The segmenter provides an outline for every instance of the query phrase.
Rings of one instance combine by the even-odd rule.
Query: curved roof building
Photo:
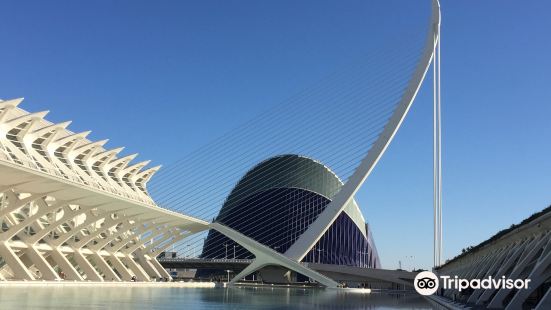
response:
[[[146,184],[159,167],[145,168],[149,161],[132,164],[135,155],[116,157],[123,148],[107,149],[103,147],[107,140],[93,141],[87,139],[88,131],[75,133],[67,129],[70,122],[52,123],[45,119],[48,111],[31,113],[17,107],[23,99],[0,101],[0,280],[33,280],[116,281],[136,279],[141,281],[170,276],[158,262],[155,257],[172,244],[195,232],[207,229],[207,223],[157,206],[148,194]]]
[[[343,183],[330,169],[317,161],[297,155],[281,155],[265,160],[247,172],[236,185],[227,198],[215,221],[227,226],[281,253],[285,252],[317,217],[340,189]],[[353,199],[302,261],[310,262],[373,268],[380,268],[379,257],[369,228],[356,202]],[[226,258],[249,259],[255,257],[251,253],[220,233],[211,230],[206,239],[202,254],[202,258]],[[200,275],[206,276],[205,272],[199,272]]]

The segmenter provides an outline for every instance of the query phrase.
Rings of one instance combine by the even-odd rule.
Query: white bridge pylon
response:
[[[290,262],[299,263],[314,246],[351,201],[356,193],[368,177],[394,137],[411,106],[419,90],[431,64],[435,56],[435,52],[438,45],[441,18],[439,0],[432,0],[432,16],[424,50],[406,90],[393,114],[375,143],[350,178],[316,219],[283,255],[247,237],[230,230],[222,225],[214,223],[211,227],[237,242],[255,255],[255,261],[232,280],[232,284],[253,272],[258,270],[267,265],[279,265],[301,273],[297,265],[290,265]],[[337,287],[335,282],[325,282],[317,280],[328,287]],[[435,252],[437,247],[441,248],[441,244],[435,244]],[[439,216],[435,208],[435,219]],[[310,270],[310,274],[317,272]],[[441,228],[438,233],[441,234]]]

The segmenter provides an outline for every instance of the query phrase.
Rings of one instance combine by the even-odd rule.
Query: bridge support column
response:
[[[229,284],[232,284],[249,274],[267,265],[274,265],[286,268],[302,274],[311,278],[321,284],[329,288],[336,288],[340,285],[331,279],[311,269],[304,266],[298,262],[291,259],[280,253],[275,251],[268,247],[232,229],[218,223],[211,223],[210,226],[224,235],[238,243],[256,256],[253,263],[232,280]],[[247,275],[243,272],[247,270]]]
[[[257,257],[255,260],[244,269],[232,279],[229,283],[233,285],[234,284],[238,281],[244,278],[248,275],[266,266],[268,264],[263,264]]]

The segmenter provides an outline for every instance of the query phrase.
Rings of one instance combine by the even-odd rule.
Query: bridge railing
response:
[[[188,262],[192,263],[196,262],[207,263],[249,263],[253,262],[253,259],[227,259],[221,258],[223,259],[201,258],[188,258],[180,257],[172,258],[168,258],[164,257],[166,258],[158,258],[159,263],[160,262]]]

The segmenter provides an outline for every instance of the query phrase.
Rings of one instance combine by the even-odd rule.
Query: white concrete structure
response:
[[[210,223],[160,208],[150,199],[145,185],[159,167],[141,170],[148,162],[128,166],[134,155],[116,158],[121,149],[104,150],[105,141],[93,142],[85,139],[89,132],[73,133],[66,129],[70,122],[51,124],[43,119],[47,112],[29,113],[18,108],[21,99],[0,102],[0,190],[1,196],[0,219],[0,280],[10,278],[31,280],[38,279],[59,280],[61,270],[69,280],[128,280],[133,276],[145,281],[153,277],[170,277],[155,258],[161,251],[189,235],[212,227],[237,242],[256,256],[255,261],[233,280],[238,280],[247,274],[267,265],[279,265],[303,274],[328,287],[337,287],[337,282],[299,263],[351,202],[355,194],[367,178],[390,143],[410,108],[429,68],[439,39],[440,11],[438,0],[433,0],[431,24],[425,49],[406,90],[385,128],[356,170],[324,210],[284,255],[218,223]]]
[[[401,99],[385,127],[372,147],[351,176],[332,200],[316,219],[286,252],[283,260],[277,252],[270,249],[265,249],[263,254],[246,248],[258,257],[266,258],[266,262],[260,261],[254,263],[235,277],[234,281],[238,280],[268,264],[286,266],[287,259],[297,262],[301,261],[345,209],[348,204],[352,202],[356,193],[370,174],[394,137],[411,106],[417,94],[435,55],[439,40],[440,22],[441,18],[439,0],[432,0],[432,13],[429,30],[424,49],[418,64]],[[250,245],[260,249],[262,245],[253,240],[249,240]],[[333,283],[327,283],[327,287],[333,287]]]
[[[70,280],[114,281],[129,280],[134,276],[139,280],[148,282],[151,278],[170,277],[155,259],[158,254],[173,243],[192,233],[206,229],[208,223],[160,208],[150,198],[146,189],[147,182],[159,167],[143,169],[149,162],[129,164],[137,155],[116,158],[122,148],[107,150],[102,147],[106,140],[92,142],[85,138],[90,132],[74,133],[66,129],[70,122],[53,124],[43,119],[48,112],[29,113],[17,107],[23,99],[0,101],[0,280],[58,280],[62,277]]]
[[[457,276],[463,279],[485,279],[489,277],[496,279],[503,277],[510,279],[530,279],[529,289],[476,289],[471,292],[460,292],[455,289],[446,289],[443,295],[451,299],[455,295],[456,299],[467,304],[494,309],[521,309],[525,308],[538,309],[551,309],[551,290],[548,285],[551,280],[551,212],[548,212],[506,233],[492,241],[482,245],[460,257],[456,258],[435,270],[440,275]]]
[[[89,132],[74,133],[66,129],[70,122],[53,124],[44,119],[47,112],[29,113],[17,107],[23,99],[0,101],[0,280],[53,280],[128,281],[135,277],[139,281],[171,277],[156,259],[159,254],[175,243],[192,234],[211,228],[217,229],[257,254],[257,263],[265,265],[272,253],[263,255],[267,248],[222,225],[209,223],[158,207],[147,193],[146,184],[159,167],[141,170],[149,161],[133,164],[129,164],[136,156],[115,157],[123,148],[107,150],[102,147],[107,140],[93,142],[86,139]],[[326,277],[278,254],[280,258],[276,261],[285,267],[304,273],[324,285],[336,287],[337,283]]]

